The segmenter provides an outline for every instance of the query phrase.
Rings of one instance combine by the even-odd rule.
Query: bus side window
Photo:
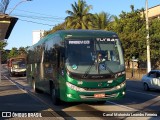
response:
[[[65,56],[65,51],[64,47],[60,47],[60,51],[59,49],[60,53],[60,57],[59,55],[60,59],[60,63],[59,63],[61,68],[65,67],[64,66]]]

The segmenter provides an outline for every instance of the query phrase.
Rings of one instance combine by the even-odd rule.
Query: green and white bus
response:
[[[51,94],[51,97],[54,104],[59,104],[59,101],[72,102],[93,101],[97,101],[104,102],[107,100],[123,98],[125,94],[126,85],[125,80],[126,82],[125,67],[122,46],[120,41],[116,33],[108,31],[94,30],[62,30],[49,35],[43,38],[37,43],[28,49],[27,62],[27,79],[33,87],[36,92],[42,91]]]

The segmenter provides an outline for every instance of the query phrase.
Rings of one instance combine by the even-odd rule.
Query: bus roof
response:
[[[61,30],[55,33],[59,33],[61,36],[62,38],[62,36],[65,37],[69,36],[74,37],[83,37],[81,36],[86,37],[105,37],[103,36],[111,37],[115,37],[116,36],[117,38],[117,34],[115,32],[100,30]]]
[[[35,46],[39,45],[46,41],[50,38],[57,35],[61,37],[62,39],[66,38],[77,37],[93,37],[91,38],[98,37],[116,37],[117,39],[118,35],[114,32],[110,31],[98,30],[60,30],[54,33],[52,33],[46,36],[40,40],[38,40],[40,41],[29,48],[31,48]]]

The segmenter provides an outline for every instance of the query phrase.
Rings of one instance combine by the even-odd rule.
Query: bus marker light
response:
[[[113,81],[114,80],[109,80],[108,83],[112,83]]]
[[[78,84],[81,85],[83,84],[83,81],[78,81]]]
[[[72,37],[72,35],[67,35],[67,37]]]
[[[67,97],[71,97],[72,95],[71,94],[67,94]]]

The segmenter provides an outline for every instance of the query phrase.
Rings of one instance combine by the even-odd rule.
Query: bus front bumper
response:
[[[78,91],[73,89],[73,87],[66,87],[66,91],[65,92],[66,94],[62,96],[62,99],[64,99],[64,101],[70,102],[74,102],[89,101],[100,101],[111,100],[123,98],[125,96],[125,92],[126,88],[125,82],[124,82],[122,87],[118,87],[116,85],[113,90],[113,87],[112,89],[100,90],[97,89],[97,92],[96,90],[90,91]]]

